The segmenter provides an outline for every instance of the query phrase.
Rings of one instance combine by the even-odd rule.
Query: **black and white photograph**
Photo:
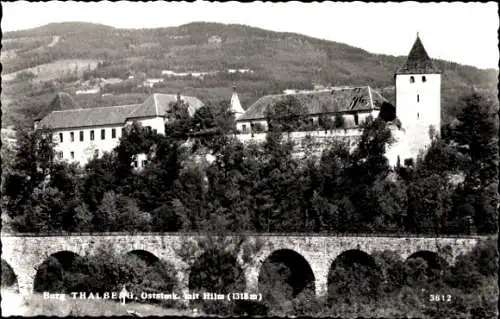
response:
[[[497,2],[413,2],[198,2],[151,2],[2,1],[1,38],[1,316],[79,316],[286,317],[351,318],[455,318],[478,319],[498,317],[499,139],[499,7]]]

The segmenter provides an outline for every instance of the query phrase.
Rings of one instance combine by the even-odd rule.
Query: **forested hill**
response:
[[[176,27],[149,29],[119,29],[103,25],[77,22],[51,24],[33,29],[5,33],[2,42],[3,75],[58,61],[91,60],[103,62],[92,73],[98,77],[115,77],[126,78],[130,71],[143,73],[146,77],[160,77],[162,69],[177,72],[220,72],[215,76],[207,77],[203,80],[190,78],[170,79],[158,87],[157,91],[183,91],[187,94],[195,94],[202,99],[227,99],[233,82],[237,82],[242,102],[246,108],[263,94],[276,93],[287,88],[311,88],[313,84],[332,85],[369,85],[380,90],[389,100],[393,100],[393,74],[405,60],[404,56],[398,57],[374,54],[345,44],[323,40],[292,33],[275,32],[242,25],[196,22]],[[436,65],[444,71],[443,84],[443,100],[445,120],[455,116],[455,106],[459,95],[473,86],[486,89],[496,88],[497,70],[483,70],[446,61],[436,61]],[[4,95],[14,102],[23,95],[22,88],[7,89]],[[254,72],[242,74],[228,74],[227,69],[248,69]],[[75,73],[79,79],[84,75],[81,69]],[[130,92],[112,92],[117,93],[136,93],[131,88]],[[33,105],[36,109],[42,106]]]

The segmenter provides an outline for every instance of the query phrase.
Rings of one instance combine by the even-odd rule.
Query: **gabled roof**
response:
[[[177,95],[169,94],[153,94],[141,104],[88,108],[68,109],[51,112],[40,121],[39,125],[50,127],[57,129],[77,127],[101,126],[108,125],[122,125],[129,119],[144,117],[150,117],[165,116],[171,102],[177,101]],[[184,96],[179,97],[188,104],[188,112],[192,117],[196,110],[203,106],[203,103],[198,99],[194,97]]]
[[[166,112],[170,109],[170,103],[175,103],[178,97],[174,94],[165,94],[155,93],[147,99],[136,110],[130,114],[130,117],[146,117],[165,116]],[[198,98],[187,96],[182,96],[181,94],[180,99],[188,104],[188,112],[192,117],[196,111],[204,105]]]
[[[417,36],[416,40],[409,54],[406,62],[395,74],[424,74],[441,73],[441,71],[433,66],[432,61],[428,55],[418,35]]]
[[[350,112],[363,111],[369,111],[379,109],[384,102],[388,102],[379,93],[367,86],[366,87],[344,88],[335,88],[331,90],[315,91],[303,93],[291,94],[269,95],[262,97],[249,107],[245,113],[237,121],[246,121],[266,118],[266,112],[268,107],[272,107],[275,103],[289,96],[295,97],[307,110],[309,115],[328,113]]]
[[[76,127],[101,126],[106,125],[113,125],[124,124],[130,114],[140,105],[134,104],[132,105],[101,107],[56,111],[51,112],[40,121],[39,125],[50,127],[56,129],[60,129]]]

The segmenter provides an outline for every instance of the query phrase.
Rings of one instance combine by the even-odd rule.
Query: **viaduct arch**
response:
[[[374,252],[388,250],[395,252],[403,259],[420,252],[427,255],[435,253],[449,264],[453,264],[457,256],[468,252],[486,237],[482,236],[454,237],[403,237],[347,235],[342,236],[305,234],[298,235],[270,234],[251,234],[243,236],[229,235],[224,238],[244,240],[244,244],[255,248],[245,260],[243,248],[236,258],[243,272],[247,292],[257,292],[259,288],[259,277],[263,263],[278,252],[283,250],[301,257],[311,269],[315,293],[319,296],[326,295],[330,268],[338,256],[347,251],[357,250],[370,255]],[[9,234],[1,233],[2,249],[1,258],[11,267],[17,278],[19,290],[22,294],[29,294],[33,292],[37,268],[50,256],[63,251],[82,256],[93,253],[102,245],[109,245],[118,254],[124,255],[130,253],[149,255],[168,262],[174,266],[179,290],[186,293],[189,289],[189,281],[190,265],[179,254],[186,242],[195,242],[208,237],[197,234],[157,234],[153,233],[141,234],[122,234],[124,233],[45,235]],[[197,251],[197,257],[202,255],[204,251]]]

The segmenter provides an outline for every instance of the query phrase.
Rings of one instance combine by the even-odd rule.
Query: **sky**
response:
[[[3,14],[1,25],[3,32],[31,28],[55,22],[78,21],[99,23],[121,28],[150,28],[176,26],[197,21],[244,24],[269,30],[298,33],[314,37],[348,44],[375,53],[394,55],[407,55],[418,32],[429,55],[435,59],[442,59],[481,68],[498,68],[499,54],[497,33],[499,26],[498,6],[495,2],[479,3],[429,3],[409,2],[399,3],[327,2],[304,3],[300,2],[268,3],[259,2],[243,3],[233,1],[222,3],[212,3],[204,1],[197,1],[193,3],[181,2],[129,2],[125,1],[113,2],[37,2],[18,1],[3,3]]]

